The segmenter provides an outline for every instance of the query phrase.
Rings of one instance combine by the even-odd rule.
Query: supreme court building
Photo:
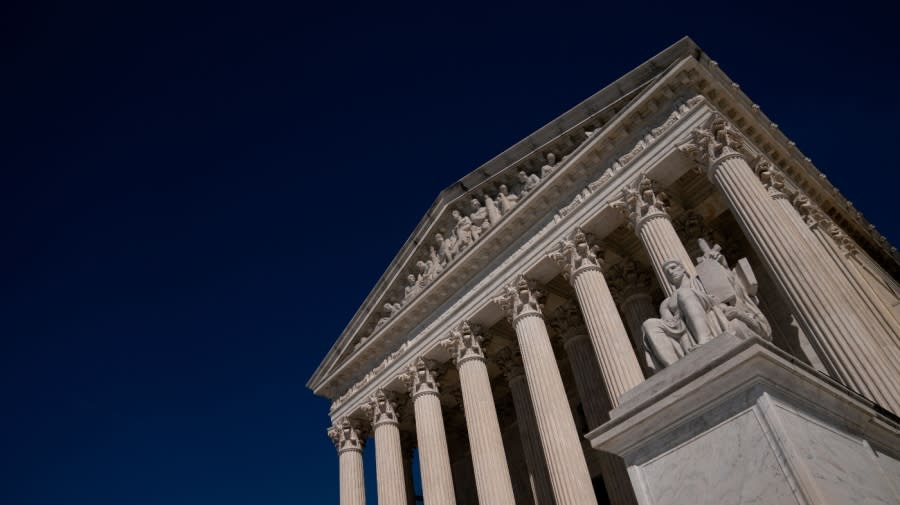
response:
[[[307,383],[314,393],[332,400],[328,433],[337,448],[341,505],[364,505],[364,473],[375,472],[379,505],[425,505],[766,504],[898,504],[900,494],[900,256],[743,91],[691,39],[684,38],[443,190]],[[417,450],[422,497],[413,496],[412,458]],[[363,467],[363,449],[375,452],[375,468]]]

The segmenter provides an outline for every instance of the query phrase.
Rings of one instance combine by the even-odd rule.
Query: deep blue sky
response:
[[[234,505],[337,504],[337,459],[326,435],[328,401],[311,396],[304,383],[439,191],[485,161],[680,38],[691,35],[889,238],[900,239],[896,209],[900,104],[898,15],[857,1],[837,8],[744,2],[642,4],[638,2],[549,4],[368,6],[223,1],[203,3],[4,3],[1,13],[0,203],[2,286],[0,290],[0,503],[12,505]]]

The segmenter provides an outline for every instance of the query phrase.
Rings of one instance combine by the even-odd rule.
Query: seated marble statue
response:
[[[719,251],[719,246],[709,247],[705,240],[701,239],[700,246],[704,253],[698,260],[698,276],[691,276],[680,261],[671,260],[664,263],[663,268],[668,282],[675,288],[675,292],[660,304],[660,318],[651,318],[643,323],[642,329],[647,361],[650,368],[657,371],[672,364],[719,334],[726,331],[745,338],[758,337],[771,340],[771,327],[759,309],[754,298],[756,288],[755,279],[747,261],[742,259],[735,270],[729,269],[726,261]]]

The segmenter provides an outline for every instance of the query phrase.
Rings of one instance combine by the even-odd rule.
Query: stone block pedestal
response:
[[[611,420],[586,435],[593,447],[623,457],[640,505],[815,504],[841,505],[860,504],[900,504],[900,420],[871,402],[802,364],[760,339],[743,340],[725,333],[622,396],[619,406],[611,412]]]

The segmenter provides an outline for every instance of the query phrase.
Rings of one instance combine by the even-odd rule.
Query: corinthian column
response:
[[[722,193],[731,211],[764,264],[784,294],[805,334],[809,337],[833,377],[896,413],[900,413],[900,375],[861,320],[865,316],[854,309],[853,290],[831,275],[827,260],[798,233],[790,217],[769,194],[741,153],[743,146],[738,133],[721,115],[715,114],[706,128],[698,128],[691,132],[691,139],[678,149],[693,156],[706,170],[709,177]]]
[[[604,384],[604,380],[585,324],[575,302],[570,300],[556,309],[549,324],[555,335],[561,338],[572,369],[577,391],[582,405],[589,430],[598,426],[609,419],[610,404],[608,394]]]
[[[561,376],[558,369],[541,310],[535,285],[520,275],[495,298],[495,302],[507,313],[516,332],[530,395],[534,408],[537,427],[549,473],[556,505],[596,505],[597,501],[592,488],[592,483],[583,454],[579,436],[568,403]]]
[[[340,505],[365,505],[365,489],[363,473],[363,451],[365,444],[365,439],[358,424],[345,417],[333,425],[328,431],[328,435],[334,443],[338,451],[339,459]]]
[[[415,419],[424,502],[430,505],[456,505],[446,436],[439,395],[439,389],[436,373],[431,365],[419,358],[401,378],[409,384],[411,396],[414,406]]]
[[[586,234],[578,227],[570,239],[563,240],[558,246],[557,251],[550,253],[550,257],[562,267],[564,276],[569,279],[575,290],[586,323],[592,346],[599,361],[610,406],[615,409],[622,394],[643,381],[643,375],[623,324],[601,269],[601,262],[596,253],[597,247],[589,243]]]
[[[599,426],[609,419],[610,402],[587,329],[575,303],[569,301],[556,310],[551,325],[557,335],[563,339],[565,350],[570,362],[589,431]],[[624,463],[620,458],[602,451],[599,460],[606,491],[613,505],[628,505],[636,503],[635,498]]]
[[[371,411],[376,453],[376,476],[379,505],[403,505],[407,500],[406,487],[398,419],[396,411],[397,403],[383,391],[378,391],[370,400],[367,409]]]
[[[631,338],[632,345],[645,377],[649,377],[652,373],[647,360],[642,327],[643,322],[650,318],[658,317],[658,313],[652,302],[651,291],[651,274],[634,262],[627,259],[610,268],[607,276],[613,289],[613,293],[618,302]]]
[[[696,277],[696,271],[692,260],[676,232],[668,212],[667,195],[656,190],[656,183],[643,174],[633,186],[624,188],[621,199],[612,203],[613,207],[618,209],[627,216],[628,221],[641,241],[650,258],[654,271],[666,297],[672,295],[676,289],[668,280],[663,265],[669,260],[679,260],[691,277]]]
[[[892,310],[885,305],[881,299],[872,289],[851,258],[857,251],[856,246],[828,216],[818,208],[799,190],[790,203],[786,197],[777,200],[786,211],[790,213],[804,233],[811,231],[815,240],[810,240],[813,246],[821,249],[823,254],[830,258],[829,266],[833,267],[831,273],[834,277],[842,277],[851,286],[855,293],[856,309],[864,314],[868,313],[870,317],[863,318],[863,322],[868,324],[874,335],[883,334],[884,345],[895,355],[895,359],[900,360],[900,324]],[[759,162],[756,168],[759,173],[760,164],[765,166],[766,162]]]
[[[477,325],[463,322],[451,332],[451,337],[442,343],[452,354],[458,369],[462,393],[462,397],[479,502],[483,504],[515,505],[515,501],[500,429],[493,398],[482,345],[483,338]]]
[[[505,348],[498,355],[498,362],[507,380],[510,389],[526,465],[529,475],[529,480],[535,505],[552,505],[554,501],[552,487],[542,448],[528,386],[521,360],[521,356],[518,351]]]

